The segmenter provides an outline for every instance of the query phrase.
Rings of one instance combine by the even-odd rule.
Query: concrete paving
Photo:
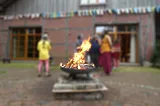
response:
[[[43,76],[44,77],[38,78],[37,75],[37,70],[33,69],[10,69],[12,68],[6,69],[2,69],[1,67],[0,72],[0,106],[160,106],[160,74],[156,73],[144,72],[113,72],[110,76],[106,76],[101,73],[102,72],[97,72],[95,73],[95,77],[99,78],[109,89],[109,91],[104,93],[106,97],[102,100],[54,100],[52,93],[52,87],[53,85],[56,81],[59,76],[64,73],[59,70],[57,70],[51,71],[52,77],[47,78]]]

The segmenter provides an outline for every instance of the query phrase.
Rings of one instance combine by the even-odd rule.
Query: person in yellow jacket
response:
[[[40,77],[41,76],[41,72],[43,64],[44,62],[45,64],[46,76],[47,76],[51,75],[49,73],[49,59],[50,57],[49,52],[51,49],[51,44],[48,40],[48,35],[47,34],[43,34],[42,37],[42,39],[38,42],[37,49],[39,52],[39,57],[38,72],[38,76]]]

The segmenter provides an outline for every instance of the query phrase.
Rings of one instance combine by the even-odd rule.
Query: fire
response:
[[[82,66],[83,68],[82,63],[84,65],[86,63],[85,56],[86,52],[89,51],[90,47],[91,48],[90,38],[86,39],[88,40],[84,40],[81,46],[77,47],[77,51],[78,52],[74,53],[73,58],[69,59],[68,63],[65,65],[64,66],[61,62],[60,66],[62,67],[69,68],[79,69],[83,69]]]

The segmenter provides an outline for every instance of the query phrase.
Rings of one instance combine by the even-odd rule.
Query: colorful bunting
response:
[[[25,14],[24,17],[26,18],[30,18],[30,14]],[[18,18],[18,17],[17,16],[17,18]]]
[[[74,11],[74,15],[78,15],[78,11]]]
[[[56,12],[53,13],[53,18],[56,18],[57,16]]]
[[[96,11],[97,16],[98,15],[100,15],[100,12],[98,8]]]
[[[154,12],[155,11],[155,7],[152,7],[151,10],[151,12]]]
[[[142,13],[146,13],[146,8],[143,7],[142,9]]]
[[[72,18],[74,16],[74,12],[72,10],[71,15]]]
[[[31,19],[34,19],[35,18],[35,14],[31,14]]]
[[[152,10],[151,9],[151,7],[147,7],[147,11],[149,14]]]
[[[70,17],[70,15],[68,11],[66,14],[66,17]]]
[[[104,15],[104,10],[102,9],[100,10],[98,11],[100,11],[100,15]]]
[[[23,18],[23,15],[20,15],[18,16],[20,20],[21,19]]]
[[[46,18],[50,18],[50,14],[48,12],[46,15]]]
[[[92,15],[92,10],[89,10],[89,15],[92,16],[93,14]]]
[[[127,7],[125,11],[127,15],[128,13],[129,15],[129,9]]]
[[[117,9],[112,9],[112,13],[117,14]]]
[[[160,6],[156,7],[156,12],[159,13],[160,13]]]
[[[138,9],[138,13],[142,13],[142,10],[140,6]]]
[[[89,16],[89,11],[87,10],[85,10],[86,16]]]
[[[45,18],[46,16],[46,14],[44,13],[42,13],[42,18]]]
[[[134,8],[134,13],[137,14],[138,12],[138,8]]]
[[[117,14],[120,15],[121,14],[120,9],[117,9]]]
[[[62,12],[61,14],[63,18],[67,16],[66,15],[65,12]]]
[[[122,8],[121,11],[123,15],[125,13],[125,9]]]
[[[83,10],[81,12],[83,17],[84,15],[85,17],[85,10]]]
[[[111,9],[108,10],[109,14],[112,14],[113,13]]]
[[[78,11],[78,16],[81,16],[81,10]]]
[[[92,13],[93,15],[97,15],[97,14],[96,10],[93,10]]]
[[[156,11],[158,13],[160,13],[160,6],[156,6],[158,7],[139,7],[131,8],[111,9],[107,9],[109,8],[103,9],[94,9],[86,10],[82,10],[67,12],[68,13],[64,12],[58,12],[48,13],[44,13],[28,14],[13,16],[1,16],[0,19],[8,20],[17,19],[29,18],[33,19],[40,18],[50,18],[52,19],[57,18],[72,17],[77,15],[80,16],[90,16],[109,14],[114,14],[118,15],[125,14],[141,14],[152,13]]]
[[[50,18],[53,19],[54,17],[54,13],[50,13]]]
[[[131,14],[133,14],[134,13],[133,8],[131,8],[129,9]]]
[[[104,9],[104,14],[107,14],[107,10],[109,9]]]

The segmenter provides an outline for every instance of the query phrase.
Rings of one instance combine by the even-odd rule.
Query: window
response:
[[[12,33],[11,37],[12,35],[11,46],[11,58],[16,59],[23,59],[21,60],[30,59],[37,59],[38,57],[37,44],[41,37],[41,28],[37,27],[38,28],[11,28]]]
[[[81,0],[81,3],[79,4],[84,5],[93,5],[106,4],[106,0]]]
[[[102,34],[105,28],[107,30],[110,32],[113,32],[114,28],[113,30],[113,26],[109,25],[105,25],[103,26],[96,26],[96,34]]]

